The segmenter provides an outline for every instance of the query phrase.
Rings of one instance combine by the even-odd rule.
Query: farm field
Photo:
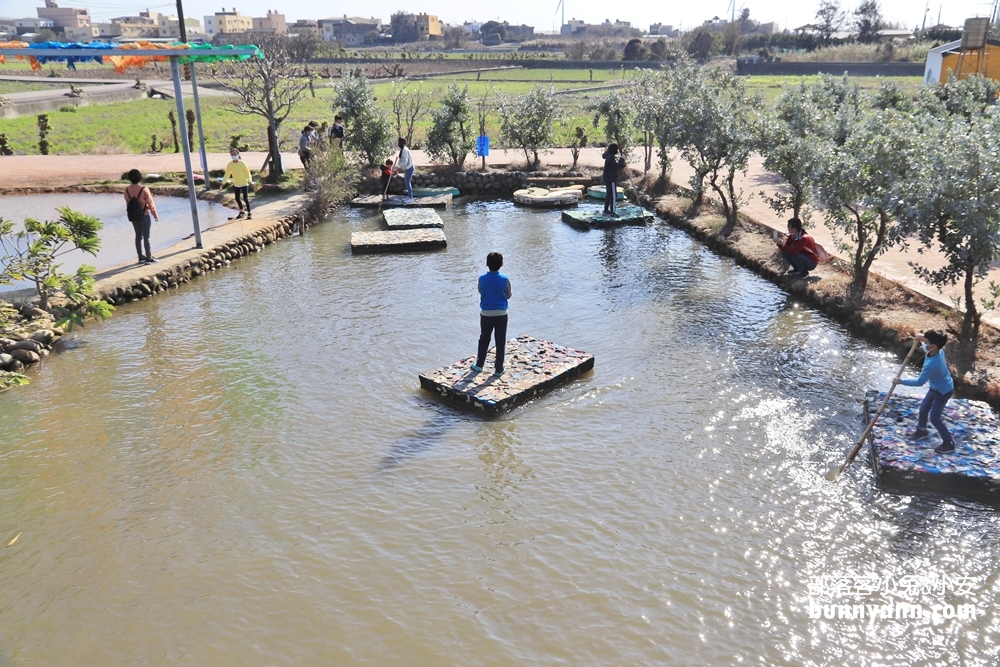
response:
[[[52,129],[48,137],[53,154],[138,153],[149,151],[153,134],[161,141],[171,142],[171,129],[167,114],[175,108],[172,100],[145,99],[105,106],[82,107],[74,112],[61,111],[49,113]],[[515,69],[480,73],[454,74],[405,82],[407,89],[423,91],[433,102],[452,84],[467,86],[473,99],[488,94],[523,95],[535,85],[550,83],[556,91],[589,88],[589,70]],[[212,152],[228,150],[231,135],[242,135],[241,141],[255,151],[265,149],[266,134],[263,122],[259,117],[238,115],[223,99],[204,97],[201,102],[207,149]],[[284,146],[292,146],[307,121],[332,121],[333,90],[326,81],[316,86],[316,98],[306,95],[280,129]],[[557,143],[562,145],[577,125],[587,128],[591,141],[599,140],[586,107],[605,92],[607,88],[561,95],[560,99],[567,113],[567,119],[557,132]],[[37,127],[34,115],[4,121],[4,132],[17,154],[37,154]],[[785,76],[756,76],[747,78],[748,85],[771,106],[783,92],[801,83],[803,77]],[[606,86],[633,76],[634,71],[594,70],[594,86]],[[374,80],[376,97],[387,112],[391,109],[390,94],[394,82],[387,80]],[[918,77],[889,79],[909,92],[915,92],[922,83]],[[855,77],[854,81],[864,90],[876,90],[883,79],[875,77]],[[421,120],[415,133],[414,146],[420,148],[430,122],[429,117]],[[490,118],[490,135],[498,135],[499,118],[495,112]],[[805,77],[808,84],[820,77]],[[21,85],[46,86],[32,83]]]

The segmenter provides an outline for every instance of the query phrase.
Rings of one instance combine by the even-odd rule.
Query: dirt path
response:
[[[144,172],[184,171],[182,155],[170,153],[153,155],[107,155],[13,156],[0,158],[4,175],[2,187],[6,189],[77,184],[119,179],[123,172],[135,167]],[[918,278],[907,262],[917,261],[923,266],[935,268],[944,264],[940,254],[932,251],[919,254],[914,242],[909,249],[892,249],[877,260],[873,268],[877,273],[950,306],[952,297],[961,295],[960,285],[948,288],[942,292]],[[781,186],[777,177],[764,171],[761,158],[754,158],[746,177],[739,178],[738,184],[752,198],[743,210],[749,217],[784,232],[788,215],[779,216],[770,209],[759,194],[761,190],[772,194]],[[495,168],[523,165],[525,156],[520,151],[494,150],[487,159],[487,166]],[[816,214],[807,229],[831,253],[846,259],[836,248],[831,232],[823,225],[821,216]],[[566,169],[573,161],[569,149],[554,149],[543,155],[544,168],[552,170]],[[596,168],[602,165],[599,148],[583,149],[578,166]],[[673,182],[686,186],[693,171],[682,161],[676,158],[673,167]],[[977,294],[987,296],[989,281],[1000,282],[1000,262],[979,286]],[[208,154],[209,169],[222,169],[229,158],[227,153]],[[254,170],[263,165],[266,155],[262,152],[247,152],[244,157]],[[292,169],[302,168],[296,153],[284,153],[285,168]],[[423,151],[412,151],[416,166],[429,166],[433,163]],[[983,319],[1000,328],[1000,313],[985,313]],[[479,161],[471,157],[468,168],[478,167]],[[200,171],[198,156],[193,157],[196,171]],[[641,162],[635,160],[631,165],[641,169]]]

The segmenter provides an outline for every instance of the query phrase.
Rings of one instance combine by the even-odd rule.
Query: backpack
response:
[[[145,210],[143,204],[139,199],[144,188],[139,191],[139,194],[134,197],[130,197],[127,202],[126,209],[127,216],[129,221],[135,223],[142,222]]]

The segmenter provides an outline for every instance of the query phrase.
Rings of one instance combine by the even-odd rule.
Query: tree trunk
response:
[[[273,124],[269,124],[268,129],[268,173],[267,182],[273,184],[277,183],[278,179],[284,172],[281,165],[281,160],[277,137],[277,129]]]

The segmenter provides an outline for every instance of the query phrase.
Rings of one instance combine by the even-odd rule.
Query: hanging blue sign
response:
[[[477,143],[476,150],[478,156],[483,157],[489,156],[489,142],[490,140],[488,136],[479,136],[477,139]]]

